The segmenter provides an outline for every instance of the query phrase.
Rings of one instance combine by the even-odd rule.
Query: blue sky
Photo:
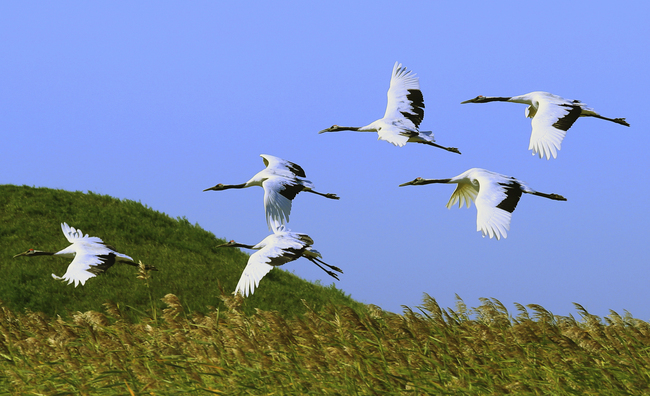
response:
[[[94,192],[137,201],[175,217],[182,216],[221,237],[253,245],[268,235],[259,188],[213,192],[201,191],[218,183],[242,184],[264,167],[259,154],[271,154],[301,164],[318,191],[338,194],[339,202],[304,193],[295,198],[289,228],[311,235],[324,260],[345,270],[337,286],[357,300],[400,313],[403,305],[415,308],[427,292],[444,307],[454,307],[456,293],[470,306],[480,305],[479,297],[497,298],[515,313],[514,303],[539,304],[557,315],[575,314],[574,301],[600,317],[612,310],[650,320],[650,269],[648,153],[650,142],[646,102],[650,48],[647,2],[545,2],[542,8],[537,3],[385,2],[70,2],[23,2],[0,3],[0,131],[0,183]],[[534,190],[565,195],[567,203],[525,195],[515,210],[507,240],[487,239],[476,231],[476,209],[445,209],[454,185],[396,187],[416,177],[449,178],[475,166],[524,179]],[[410,144],[400,149],[377,139],[376,134],[345,132],[318,135],[318,131],[333,124],[363,126],[384,115],[390,73],[396,60],[418,74],[426,106],[422,130],[433,130],[439,145],[459,147],[461,156],[423,145]],[[606,117],[626,117],[631,128],[592,118],[582,118],[570,129],[556,160],[540,160],[527,150],[531,127],[520,103],[459,104],[478,95],[511,96],[540,90],[583,101]],[[325,273],[304,259],[283,266],[303,278],[332,283]],[[101,224],[92,233],[101,235]]]

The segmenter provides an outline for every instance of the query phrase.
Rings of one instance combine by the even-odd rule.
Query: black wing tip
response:
[[[569,130],[570,128],[580,116],[582,112],[582,108],[580,106],[566,105],[562,105],[570,108],[567,114],[560,118],[554,123],[551,125],[554,127],[565,132]]]
[[[497,183],[505,189],[506,198],[500,202],[496,207],[510,213],[514,212],[523,192],[519,183],[515,180],[511,180],[510,182],[502,183]]]

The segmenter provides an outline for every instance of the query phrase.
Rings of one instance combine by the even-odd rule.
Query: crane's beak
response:
[[[461,104],[472,103],[480,103],[484,102],[485,97],[480,95],[476,97],[472,99],[471,99],[461,102]]]
[[[207,191],[213,190],[217,191],[223,189],[220,187],[224,186],[222,184],[218,184],[214,186],[213,187],[207,188],[203,190],[204,192]]]
[[[317,133],[321,134],[327,132],[336,132],[344,129],[346,128],[343,128],[338,125],[334,125],[330,127],[322,130]]]
[[[423,180],[419,177],[413,180],[399,185],[399,187],[410,185],[415,185],[419,184],[419,181]]]
[[[241,248],[252,249],[254,245],[247,245],[240,243],[238,243],[233,240],[230,241],[224,244],[218,245],[216,246],[217,248],[222,247],[236,247]]]
[[[218,248],[221,247],[235,247],[239,245],[233,240],[230,241],[226,243],[215,246]]]
[[[13,256],[13,258],[19,257],[22,256],[26,256],[29,252],[30,251],[25,251],[27,252],[20,253]]]

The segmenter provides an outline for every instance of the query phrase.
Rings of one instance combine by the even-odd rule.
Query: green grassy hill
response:
[[[215,249],[216,245],[225,242],[184,219],[174,219],[134,201],[120,200],[104,195],[23,186],[1,185],[0,193],[0,302],[15,312],[31,311],[67,317],[78,311],[102,311],[102,303],[115,302],[133,321],[142,316],[153,316],[164,306],[160,299],[169,293],[177,295],[187,312],[208,312],[210,307],[223,307],[220,295],[232,293],[249,256],[237,249]],[[58,251],[70,245],[59,228],[63,221],[87,234],[98,237],[118,250],[145,264],[155,265],[160,271],[152,271],[149,280],[137,279],[137,268],[126,265],[115,265],[106,272],[77,287],[53,279],[50,274],[63,275],[71,260],[59,257],[11,257],[30,248],[48,251]],[[310,306],[317,309],[329,303],[359,308],[363,305],[354,301],[333,285],[326,287],[303,280],[286,271],[276,268],[265,277],[253,296],[248,297],[243,304],[244,312],[251,314],[257,308],[291,316],[301,314],[305,309],[302,299]]]

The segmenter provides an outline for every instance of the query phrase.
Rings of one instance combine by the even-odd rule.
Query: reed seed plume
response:
[[[495,394],[642,394],[650,388],[650,379],[643,373],[650,372],[650,324],[627,313],[620,315],[613,311],[603,320],[576,304],[578,318],[557,316],[540,306],[515,304],[515,318],[498,299],[484,298],[477,307],[470,308],[458,297],[454,308],[442,308],[433,297],[425,295],[422,305],[414,309],[406,307],[401,315],[384,311],[377,307],[360,309],[331,305],[319,308],[304,300],[305,314],[298,316],[286,316],[280,312],[257,309],[249,314],[242,310],[247,301],[237,296],[221,294],[227,309],[215,308],[206,313],[190,312],[178,296],[169,293],[161,299],[165,306],[158,321],[153,315],[135,324],[125,320],[122,305],[114,303],[104,303],[104,312],[76,312],[67,319],[53,318],[34,312],[15,313],[0,302],[0,388],[11,394],[167,394],[171,388],[180,393],[255,394]]]

